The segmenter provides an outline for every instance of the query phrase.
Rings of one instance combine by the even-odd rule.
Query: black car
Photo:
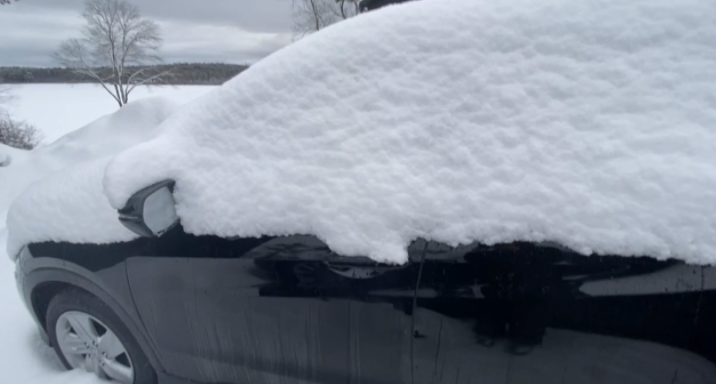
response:
[[[50,242],[30,244],[20,254],[16,273],[19,290],[44,336],[67,368],[83,368],[122,383],[384,383],[715,383],[715,267],[690,266],[676,260],[662,261],[647,257],[583,256],[552,243],[473,244],[457,247],[417,239],[409,248],[409,262],[403,265],[382,264],[365,257],[342,257],[333,253],[319,238],[305,235],[252,238],[224,238],[186,234],[162,198],[148,198],[168,193],[171,183],[161,183],[137,193],[119,215],[125,226],[145,236],[131,242],[103,245]]]

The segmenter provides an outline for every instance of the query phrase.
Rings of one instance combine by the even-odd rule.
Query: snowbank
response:
[[[20,159],[24,159],[27,151],[22,150],[2,144],[0,144],[0,168],[5,167],[9,167],[13,162],[17,162],[19,158]]]
[[[82,242],[100,242],[107,237],[101,235],[111,230],[113,242],[131,239],[131,233],[118,223],[116,212],[109,205],[102,191],[102,177],[108,157],[157,135],[157,126],[177,109],[177,104],[164,98],[146,98],[131,103],[122,108],[64,136],[51,144],[34,150],[11,154],[13,159],[8,167],[0,169],[0,229],[7,213],[9,230],[8,251],[12,258],[22,245],[34,241],[58,240]],[[98,234],[92,227],[97,225],[105,229]],[[101,161],[85,165],[82,163],[104,157]],[[83,236],[76,233],[82,230],[88,231]],[[15,159],[22,154],[22,160]],[[0,147],[0,159],[3,152]]]
[[[700,1],[645,0],[631,1],[513,0],[509,2],[482,0],[425,0],[365,14],[326,29],[281,50],[164,121],[160,136],[117,155],[105,172],[104,189],[114,208],[121,208],[133,192],[162,179],[175,179],[178,214],[189,233],[228,236],[316,234],[340,255],[367,255],[377,260],[400,263],[406,260],[406,245],[418,236],[455,245],[469,242],[554,241],[584,253],[677,257],[690,262],[715,264],[715,2]],[[114,228],[99,228],[93,238],[121,240]]]

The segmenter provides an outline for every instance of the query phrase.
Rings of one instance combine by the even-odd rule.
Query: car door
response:
[[[415,384],[442,383],[637,383],[715,383],[715,268],[688,265],[675,261],[658,261],[650,258],[579,255],[553,244],[506,244],[488,247],[477,244],[455,248],[432,242],[428,248],[417,296],[415,315],[414,370]]]
[[[164,366],[171,374],[201,382],[244,383],[404,383],[410,380],[411,309],[420,263],[411,262],[401,266],[380,264],[365,257],[339,257],[315,236],[296,236],[226,239],[208,236],[188,236],[179,228],[158,239],[147,253],[128,260],[128,275],[134,299],[145,326],[159,349]]]

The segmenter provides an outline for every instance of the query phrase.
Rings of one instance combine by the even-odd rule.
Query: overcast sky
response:
[[[138,5],[143,15],[158,22],[162,29],[164,44],[161,54],[166,62],[221,62],[242,64],[255,62],[291,42],[291,0],[129,0],[134,4]],[[77,36],[84,21],[79,17],[83,7],[83,0],[21,0],[10,5],[0,6],[0,66],[54,66],[49,56],[63,39]]]

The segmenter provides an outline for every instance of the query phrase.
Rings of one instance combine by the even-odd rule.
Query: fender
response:
[[[39,327],[44,340],[48,339],[44,316],[40,314],[33,300],[34,292],[46,285],[56,283],[70,285],[84,290],[96,296],[113,309],[120,319],[127,327],[149,359],[159,376],[164,376],[164,370],[158,350],[147,333],[136,310],[129,288],[124,260],[112,266],[96,271],[91,271],[77,264],[53,257],[34,257],[24,260],[22,267],[23,272],[18,271],[18,284],[25,303]]]

